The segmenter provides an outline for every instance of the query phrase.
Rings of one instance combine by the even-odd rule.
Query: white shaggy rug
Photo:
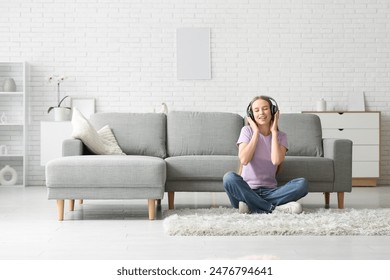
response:
[[[264,214],[239,214],[238,210],[230,208],[220,207],[221,208],[197,209],[169,210],[165,212],[164,229],[168,235],[187,236],[248,236],[271,235],[315,235],[319,236],[330,235],[362,235],[366,236],[379,235],[390,235],[390,209],[345,209],[341,210],[337,209],[304,209],[304,212],[300,214],[286,214],[282,213]]]

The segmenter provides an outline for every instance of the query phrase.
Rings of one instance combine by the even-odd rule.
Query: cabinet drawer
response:
[[[335,129],[326,129],[322,128],[322,134],[323,138],[331,138],[348,139],[352,140],[354,145],[379,145],[380,138],[379,135],[379,129],[363,129],[365,130],[357,129],[341,129],[343,130]]]
[[[320,117],[321,121],[322,128],[354,128],[361,129],[366,128],[379,129],[380,118],[380,114],[375,112],[370,113],[368,112],[363,113],[340,113],[342,114],[336,113],[314,113]]]
[[[353,153],[352,155],[353,161],[379,161],[380,156],[379,147],[378,145],[368,146],[364,146],[354,145],[353,148]]]
[[[370,178],[368,177],[378,178],[379,176],[379,162],[364,162],[356,161],[358,162],[353,162],[352,171],[352,177],[357,178]]]

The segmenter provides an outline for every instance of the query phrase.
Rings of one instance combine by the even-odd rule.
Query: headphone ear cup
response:
[[[252,110],[250,110],[248,116],[253,120],[254,120],[254,116]]]
[[[247,108],[247,114],[253,121],[254,119],[254,117],[253,112],[251,107],[252,105],[252,103],[250,103]]]
[[[272,117],[275,115],[278,110],[278,106],[276,100],[271,97],[267,97],[269,100],[271,104],[271,113]]]
[[[271,110],[272,117],[273,116],[276,114],[277,110],[276,106],[274,105],[272,105]]]

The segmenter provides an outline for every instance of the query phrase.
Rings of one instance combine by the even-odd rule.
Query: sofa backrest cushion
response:
[[[288,114],[280,114],[279,125],[279,129],[287,134],[288,143],[289,149],[286,155],[293,156],[323,156],[322,135],[322,131],[320,119],[317,115],[311,114],[307,114],[292,113]]]
[[[167,121],[167,148],[168,156],[201,155],[238,155],[238,150],[236,143],[242,127],[244,123],[243,119],[239,114],[220,112],[195,112],[173,111],[168,114]]]
[[[98,113],[91,116],[90,121],[93,126],[98,130],[108,124],[123,152],[129,155],[140,155],[153,156],[162,158],[166,158],[166,115],[161,113]]]

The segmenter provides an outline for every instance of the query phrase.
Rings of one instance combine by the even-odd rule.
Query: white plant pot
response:
[[[69,121],[70,119],[70,110],[66,108],[60,107],[55,107],[57,108],[53,108],[54,112],[54,120],[57,121]]]

